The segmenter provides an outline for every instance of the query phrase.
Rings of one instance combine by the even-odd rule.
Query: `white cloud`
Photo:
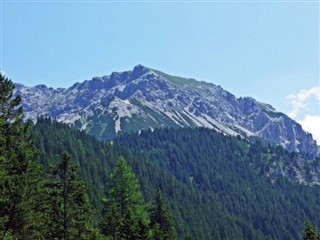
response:
[[[318,146],[320,143],[320,86],[316,86],[309,89],[302,89],[299,93],[290,95],[285,98],[291,102],[292,108],[288,115],[288,116],[297,120],[301,124],[303,129],[311,133],[313,137],[317,142]]]
[[[306,115],[304,119],[299,121],[298,122],[302,125],[303,129],[311,133],[313,137],[317,142],[318,146],[320,143],[320,116],[310,115]]]
[[[292,94],[288,96],[287,97],[286,99],[290,101],[292,106],[292,110],[288,113],[289,117],[294,118],[302,111],[300,110],[307,110],[308,106],[308,101],[309,101],[314,98],[318,101],[320,100],[320,87],[318,86],[316,86],[309,89],[304,89],[300,90],[300,92],[296,94]]]

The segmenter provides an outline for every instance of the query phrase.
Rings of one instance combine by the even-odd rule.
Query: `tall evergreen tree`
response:
[[[174,224],[174,220],[172,214],[166,201],[163,197],[159,189],[158,191],[157,189],[156,193],[152,208],[151,207],[150,222],[151,228],[153,232],[153,239],[158,240],[173,239],[171,240],[177,239],[177,233]]]
[[[35,160],[36,149],[29,133],[29,125],[23,123],[23,110],[20,104],[21,100],[20,96],[13,97],[14,83],[10,80],[0,73],[0,239],[4,239],[8,236],[13,236],[19,239],[33,239],[38,225],[37,221],[39,217],[37,212],[38,202],[36,201],[39,191],[40,178],[41,174],[40,167]]]
[[[86,193],[87,189],[85,184],[78,176],[76,172],[76,166],[71,163],[71,157],[68,152],[63,152],[60,163],[52,168],[52,175],[47,185],[48,193],[49,193],[45,202],[47,207],[46,210],[48,218],[47,221],[47,239],[92,239],[95,233],[95,229],[93,223],[93,209]]]
[[[116,167],[111,176],[110,183],[110,188],[108,194],[108,198],[106,201],[106,213],[102,225],[102,230],[105,235],[109,236],[113,239],[143,239],[137,236],[141,233],[144,227],[148,225],[149,218],[145,203],[141,192],[139,184],[131,168],[123,157],[120,157],[117,163]]]

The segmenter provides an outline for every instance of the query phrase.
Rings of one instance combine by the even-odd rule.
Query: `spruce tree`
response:
[[[45,202],[47,215],[47,232],[46,234],[48,239],[93,239],[96,233],[93,222],[93,209],[89,201],[87,194],[87,188],[84,182],[79,177],[76,172],[77,167],[71,163],[71,157],[68,152],[63,152],[61,156],[61,162],[58,164],[52,167],[52,172],[46,187],[48,194]]]
[[[108,194],[108,198],[105,203],[106,205],[105,215],[102,224],[102,232],[113,239],[142,239],[141,234],[145,237],[147,231],[144,229],[148,224],[149,219],[147,210],[146,209],[146,205],[143,198],[138,181],[131,168],[123,157],[120,157],[117,163],[116,167],[111,176],[110,183],[110,188]]]
[[[29,124],[24,124],[23,119],[23,108],[20,106],[21,98],[20,96],[13,97],[13,91],[15,86],[13,82],[0,73],[0,239],[4,239],[9,236],[19,239],[34,239],[40,221],[40,216],[37,210],[39,203],[36,199],[39,194],[40,188],[41,173],[39,164],[35,160],[36,150],[29,133]]]
[[[166,201],[163,197],[159,189],[158,191],[157,189],[156,193],[152,208],[151,207],[150,222],[150,227],[151,225],[153,239],[158,240],[173,239],[171,240],[177,239],[177,233],[174,225],[174,220],[172,214]]]

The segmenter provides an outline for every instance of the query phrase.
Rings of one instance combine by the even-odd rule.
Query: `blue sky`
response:
[[[25,1],[1,0],[1,70],[12,80],[31,86],[42,83],[54,87],[67,87],[95,76],[109,75],[113,71],[131,70],[136,64],[142,64],[174,75],[190,77],[220,85],[237,96],[250,96],[260,101],[272,104],[277,110],[288,114],[300,123],[320,141],[320,127],[319,39],[319,1],[140,1]]]

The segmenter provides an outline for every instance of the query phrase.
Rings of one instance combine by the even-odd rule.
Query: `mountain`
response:
[[[38,115],[48,115],[60,121],[71,125],[103,140],[111,139],[121,132],[133,131],[137,132],[143,129],[152,129],[160,127],[205,127],[214,129],[229,135],[241,135],[247,137],[260,137],[268,141],[282,146],[290,151],[297,151],[309,154],[313,156],[319,155],[319,147],[313,139],[311,134],[304,131],[300,124],[291,119],[286,115],[275,110],[271,105],[259,102],[249,97],[236,98],[233,94],[213,84],[169,75],[159,71],[151,69],[138,64],[132,71],[114,72],[110,75],[101,77],[95,77],[91,80],[87,80],[81,83],[77,83],[66,89],[61,88],[55,89],[40,84],[34,87],[27,87],[17,83],[15,93],[21,95],[23,100],[23,105],[26,118],[35,121]]]

